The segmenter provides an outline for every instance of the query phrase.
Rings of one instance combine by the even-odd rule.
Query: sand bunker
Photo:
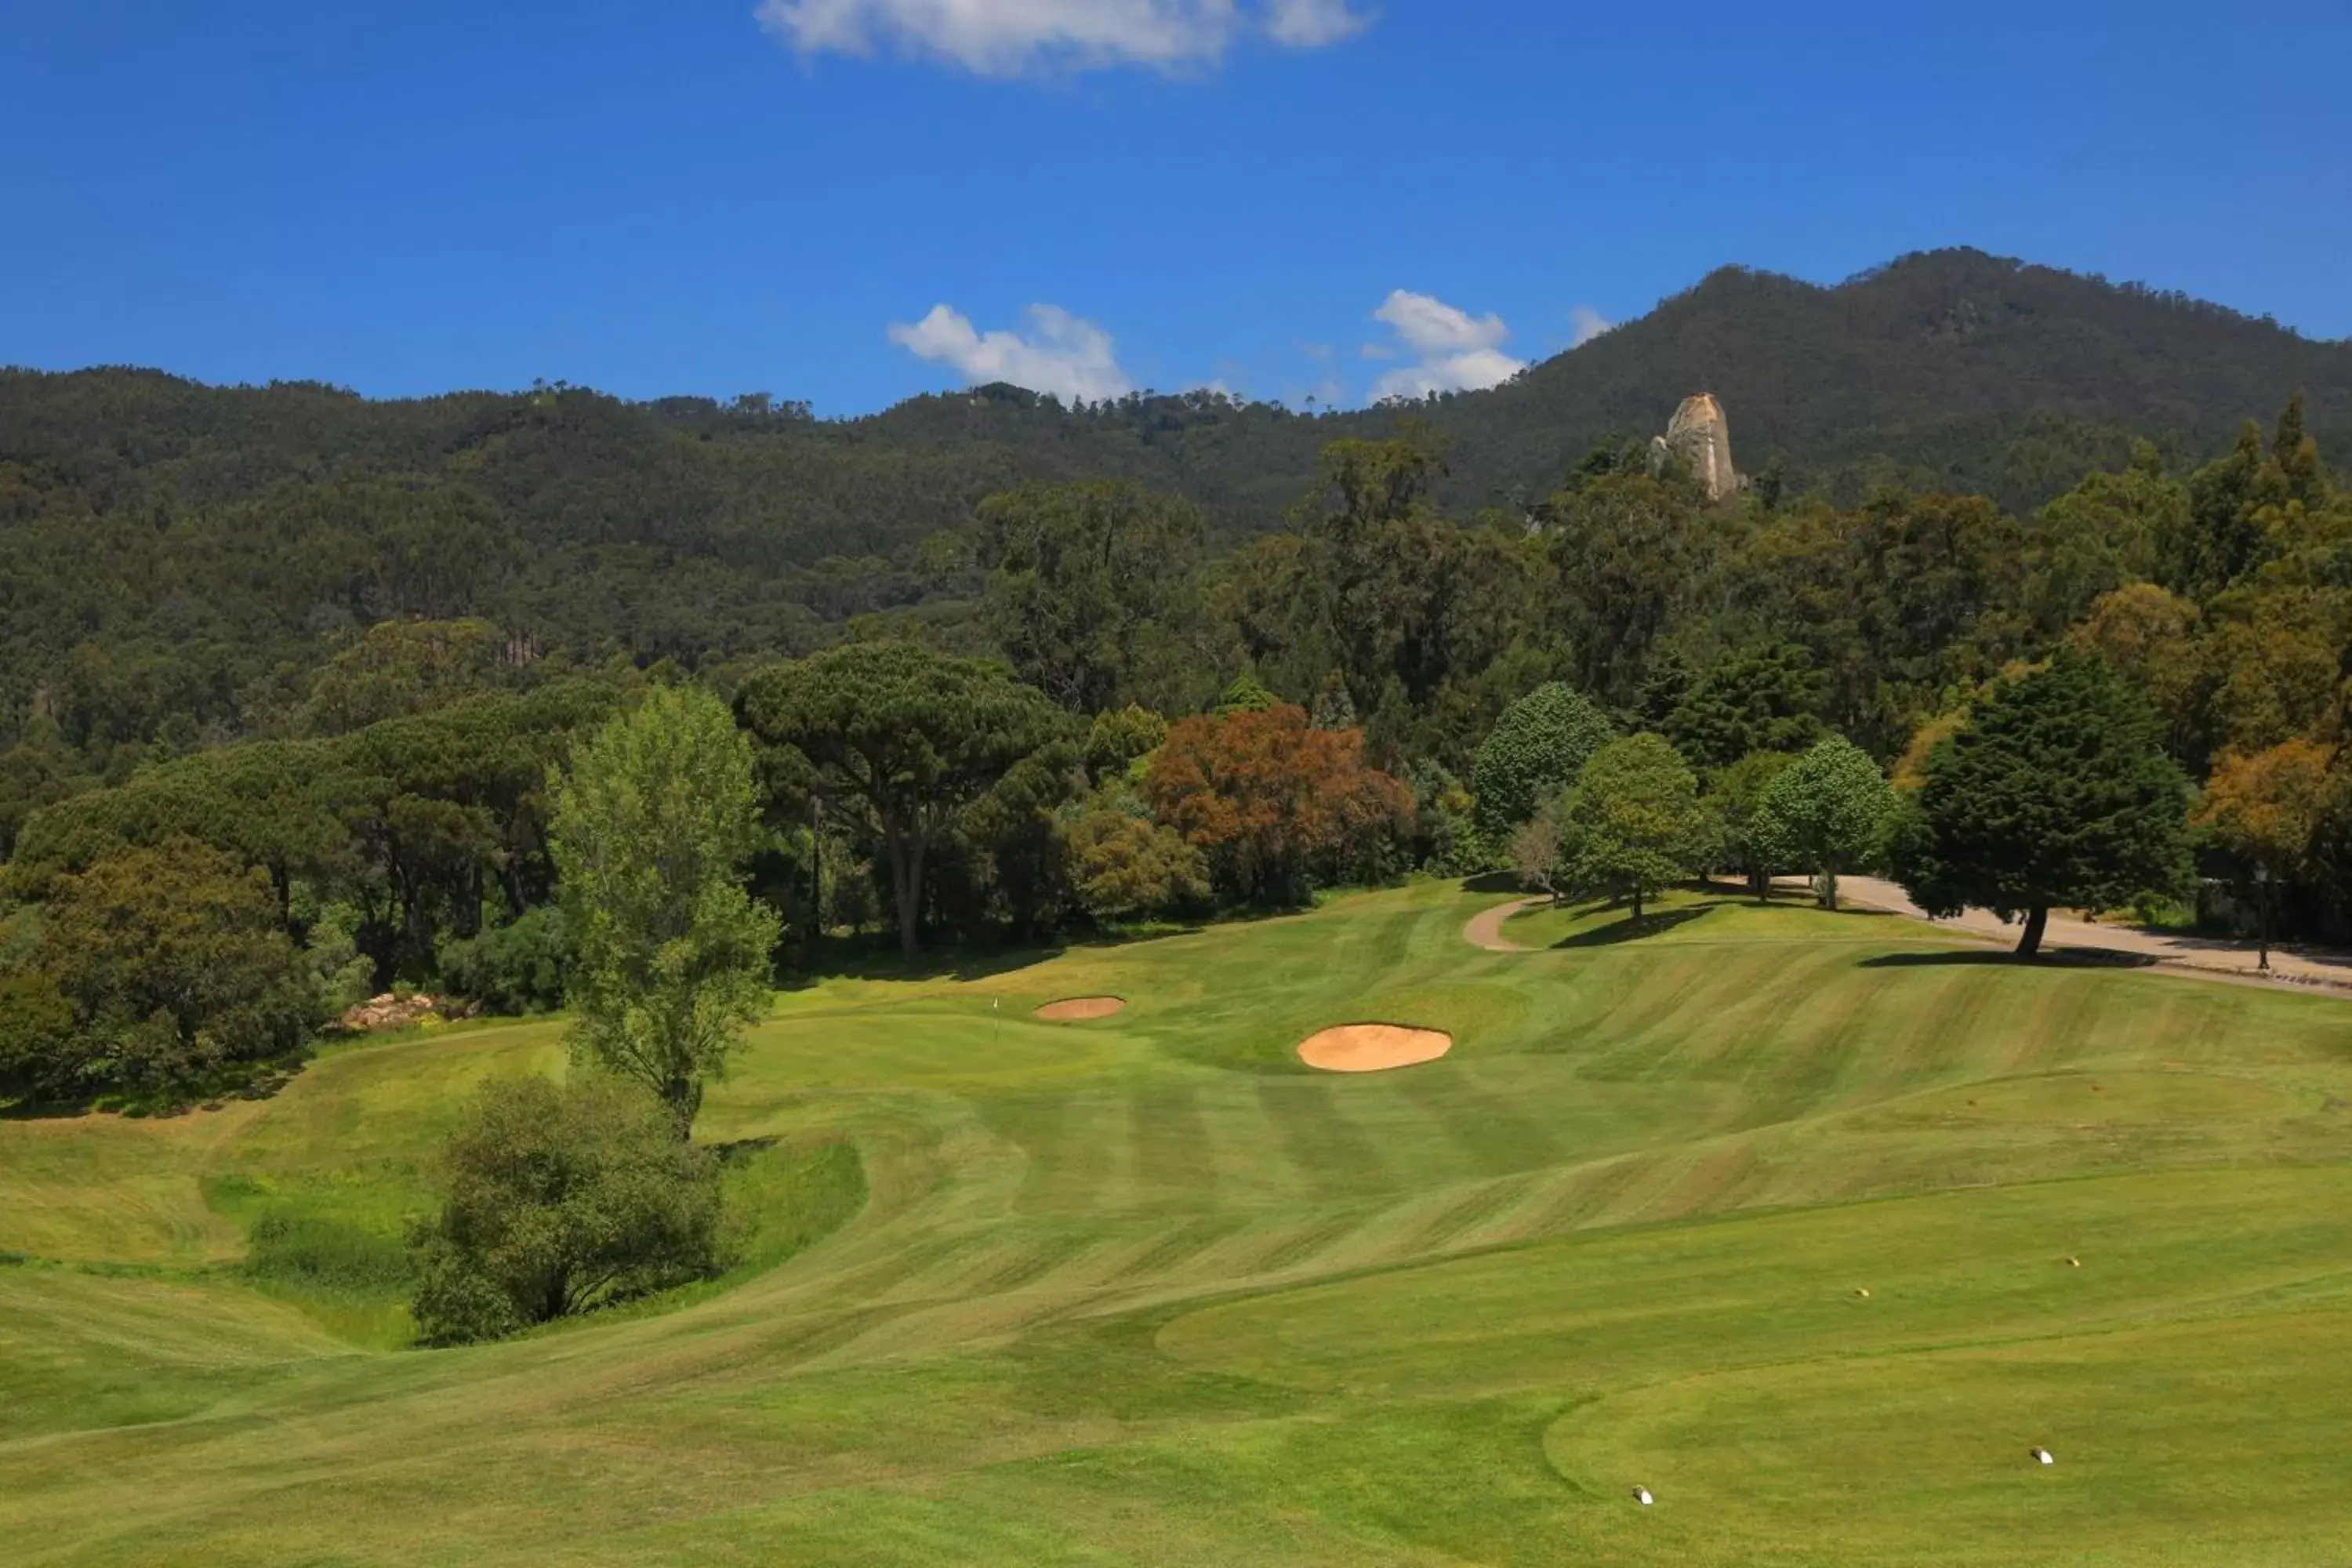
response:
[[[1082,1021],[1103,1017],[1118,1013],[1127,1005],[1125,999],[1115,996],[1087,996],[1058,1000],[1037,1008],[1034,1016],[1045,1021]]]
[[[1403,1067],[1436,1059],[1450,1051],[1453,1037],[1441,1031],[1386,1024],[1354,1024],[1325,1029],[1300,1043],[1297,1055],[1309,1066],[1334,1072],[1371,1072]]]

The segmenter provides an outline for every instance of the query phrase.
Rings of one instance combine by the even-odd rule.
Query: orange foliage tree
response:
[[[2310,740],[2297,738],[2255,753],[2226,753],[2209,784],[2196,820],[2213,828],[2224,845],[2252,867],[2257,875],[2262,968],[2268,968],[2272,884],[2294,875],[2302,868],[2319,828],[2327,800],[2334,752]]]
[[[1388,847],[1412,829],[1412,794],[1400,781],[1364,763],[1360,730],[1318,730],[1298,706],[1276,706],[1264,710],[1193,717],[1173,725],[1148,767],[1142,793],[1160,820],[1207,853],[1221,887],[1232,896],[1296,902],[1316,883],[1370,879],[1388,868]]]

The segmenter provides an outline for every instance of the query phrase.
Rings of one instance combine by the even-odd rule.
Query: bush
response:
[[[1133,811],[1122,809],[1119,801],[1098,798],[1065,830],[1078,900],[1088,915],[1098,921],[1115,921],[1171,914],[1206,905],[1211,894],[1206,858],[1171,828],[1150,822],[1137,801]]]
[[[509,924],[487,928],[474,937],[445,942],[438,958],[444,989],[480,1004],[487,1012],[513,1015],[556,1010],[562,1005],[577,963],[577,949],[568,920],[560,907],[545,906],[529,910]]]
[[[561,1088],[543,1079],[497,1079],[486,1084],[443,1151],[443,1209],[411,1237],[418,1286],[411,1306],[422,1338],[438,1345],[491,1339],[709,1275],[717,1268],[720,1195],[718,1163],[712,1154],[678,1139],[678,1123],[660,1100],[642,1088],[603,1075],[584,1075]]]

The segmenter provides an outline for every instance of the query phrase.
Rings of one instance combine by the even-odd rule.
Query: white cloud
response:
[[[889,340],[925,360],[950,364],[974,385],[1002,381],[1067,400],[1116,398],[1132,390],[1133,383],[1116,361],[1111,335],[1099,327],[1052,304],[1033,305],[1026,313],[1028,334],[1009,331],[977,331],[969,319],[942,302],[912,326],[896,322],[887,328]]]
[[[1295,47],[1318,48],[1352,36],[1369,25],[1369,18],[1350,10],[1348,0],[1267,0],[1266,31],[1276,41]]]
[[[1363,29],[1368,19],[1350,9],[1349,0],[761,0],[755,14],[761,26],[806,57],[832,51],[868,57],[883,50],[947,61],[985,76],[1016,76],[1032,70],[1136,65],[1169,71],[1216,62],[1237,38],[1257,36],[1295,49],[1326,47]]]
[[[1392,328],[1402,347],[1419,362],[1386,372],[1375,383],[1371,392],[1374,402],[1391,397],[1417,398],[1437,392],[1480,389],[1497,384],[1524,370],[1524,363],[1502,353],[1499,346],[1509,331],[1499,315],[1475,317],[1433,297],[1397,289],[1373,314]],[[1385,357],[1378,344],[1365,346],[1366,357]]]
[[[1571,347],[1579,347],[1613,330],[1615,325],[1591,306],[1580,305],[1571,309],[1570,315],[1571,329]]]

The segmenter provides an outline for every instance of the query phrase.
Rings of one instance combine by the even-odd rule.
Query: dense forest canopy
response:
[[[1909,259],[1832,290],[1731,271],[1497,390],[1338,416],[1196,395],[1070,409],[1010,388],[916,400],[872,418],[827,423],[766,395],[635,405],[566,386],[378,403],[313,384],[213,390],[149,372],[0,373],[0,1052],[79,1083],[176,1080],[278,1044],[367,987],[402,977],[527,1006],[562,997],[583,939],[551,846],[549,773],[593,728],[687,684],[725,698],[756,745],[762,825],[749,879],[794,947],[842,929],[893,930],[910,953],[934,934],[1013,933],[1299,899],[1329,883],[1519,864],[1534,881],[1653,890],[1677,869],[1767,870],[1790,852],[1830,877],[1867,858],[1864,834],[1820,825],[1882,818],[1874,769],[1916,792],[2019,672],[2084,655],[2109,672],[2134,773],[2210,794],[2137,807],[2198,828],[2208,876],[2249,878],[2289,931],[2352,924],[2352,499],[2322,459],[2352,448],[2352,352],[2204,306],[1959,252]],[[243,988],[182,1019],[77,966],[68,933],[101,919],[194,974],[235,957]],[[1717,392],[1753,487],[1717,500],[1644,439],[1694,386]],[[2047,882],[2120,898],[2135,874],[2118,861]],[[172,880],[211,922],[192,935],[149,896]],[[1582,776],[1603,752],[1621,802]],[[1972,843],[1946,809],[1941,855]]]
[[[44,701],[74,731],[97,724],[73,693],[99,687],[114,722],[143,740],[169,721],[231,734],[299,697],[287,671],[316,663],[349,631],[387,617],[488,618],[526,653],[682,658],[813,648],[861,614],[957,624],[978,586],[969,536],[980,500],[1028,481],[1133,480],[1194,503],[1212,547],[1278,531],[1330,441],[1391,434],[1398,407],[1313,415],[1197,392],[1072,409],[1009,386],[917,398],[871,417],[829,422],[765,395],[631,404],[569,386],[377,402],[315,384],[213,389],[149,371],[104,370],[68,374],[0,371],[0,738]],[[1686,393],[1712,389],[1729,412],[1737,458],[1786,497],[1815,492],[1851,505],[1882,484],[1990,498],[2013,514],[2038,508],[2094,468],[2121,468],[2137,435],[2182,465],[2219,451],[2247,416],[2268,416],[2301,387],[2309,427],[2328,450],[2352,449],[2352,344],[2316,342],[2211,306],[1960,250],[1909,258],[1833,289],[1727,268],[1632,322],[1496,388],[1412,405],[1444,457],[1429,498],[1449,516],[1526,516],[1597,441],[1653,434]]]

